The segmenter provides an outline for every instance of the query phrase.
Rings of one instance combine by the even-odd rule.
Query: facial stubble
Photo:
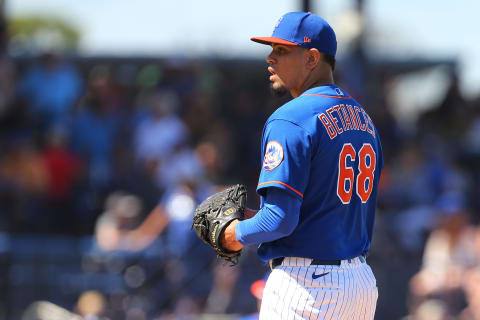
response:
[[[284,87],[286,86],[281,85],[275,86],[274,82],[271,82],[270,85],[271,92],[277,97],[281,97],[285,96],[285,94],[289,91]]]

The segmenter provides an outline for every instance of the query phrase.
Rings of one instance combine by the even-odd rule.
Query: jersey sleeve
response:
[[[263,195],[266,188],[273,187],[283,189],[287,191],[298,198],[303,199],[303,194],[307,184],[309,175],[311,154],[310,138],[305,129],[287,120],[281,120],[278,119],[268,122],[264,130],[262,141],[262,164],[257,191],[258,194]]]
[[[244,245],[267,242],[272,241],[290,235],[298,224],[299,219],[300,209],[302,202],[295,196],[290,195],[290,193],[279,189],[272,189],[267,192],[264,204],[254,217],[241,221],[236,225],[235,230],[237,240]]]

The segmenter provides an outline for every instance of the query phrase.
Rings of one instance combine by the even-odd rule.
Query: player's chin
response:
[[[270,88],[272,92],[275,96],[280,97],[284,96],[288,91],[284,85],[278,82],[271,82],[270,84]]]

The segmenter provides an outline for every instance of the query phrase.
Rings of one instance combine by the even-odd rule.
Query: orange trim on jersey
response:
[[[284,186],[290,189],[299,195],[303,198],[303,194],[298,191],[292,187],[287,184],[284,183],[279,181],[267,181],[269,182],[265,182],[258,184],[257,188],[263,185],[271,183],[276,183]]]
[[[348,99],[346,100],[351,99],[351,97],[347,97],[333,96],[329,95],[315,94],[303,94],[303,96],[317,96],[331,98],[346,99]]]

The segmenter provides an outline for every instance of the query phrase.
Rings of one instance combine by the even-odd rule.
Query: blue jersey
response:
[[[362,107],[343,90],[334,85],[329,85],[310,89],[276,110],[269,118],[264,127],[262,141],[262,166],[257,191],[261,196],[269,188],[279,188],[302,200],[298,225],[290,235],[270,242],[265,242],[260,245],[258,252],[263,261],[278,257],[297,257],[331,259],[348,259],[367,253],[371,243],[379,180],[383,164],[382,150],[378,134],[371,119]]]

